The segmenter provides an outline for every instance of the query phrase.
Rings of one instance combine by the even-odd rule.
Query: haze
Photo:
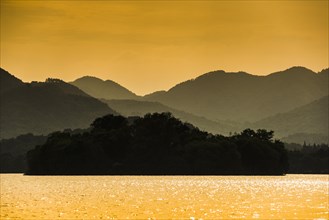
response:
[[[229,2],[225,1],[193,2],[180,1],[176,2],[149,2],[119,1],[115,2],[97,1],[11,1],[1,0],[1,66],[25,81],[44,80],[48,77],[60,78],[66,81],[71,81],[84,75],[93,75],[103,79],[111,79],[130,89],[140,95],[163,89],[167,89],[179,82],[192,78],[209,71],[219,69],[230,71],[237,71],[241,70],[260,75],[266,75],[275,71],[297,65],[305,66],[317,72],[328,67],[328,1],[239,1]]]

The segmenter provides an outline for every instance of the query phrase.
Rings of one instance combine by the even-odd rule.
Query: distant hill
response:
[[[176,117],[185,122],[191,123],[196,126],[200,129],[217,134],[227,135],[231,132],[232,133],[241,130],[238,124],[232,122],[226,121],[218,121],[216,122],[203,117],[194,115],[186,112],[177,110],[169,107],[157,102],[142,101],[132,100],[106,100],[102,99],[102,101],[106,103],[113,109],[124,116],[143,116],[148,113],[156,113],[170,112]]]
[[[327,144],[327,146],[329,142],[328,138],[328,134],[314,133],[298,133],[290,135],[280,138],[280,140],[286,143],[293,143],[302,145],[305,144],[303,143],[312,145],[315,144]]]
[[[161,91],[157,91],[149,94],[147,94],[144,96],[142,97],[147,100],[147,99],[151,99],[150,100],[154,97],[157,98],[155,97],[161,96],[166,94],[166,91],[162,90]]]
[[[213,121],[206,118],[171,108],[160,103],[154,102],[131,100],[101,100],[107,104],[114,110],[125,116],[143,116],[148,113],[154,113],[171,112],[176,117],[183,121],[193,124],[202,130],[203,130],[217,134],[229,135],[230,133],[239,132],[246,128],[275,130],[275,138],[279,138],[288,143],[296,143],[303,144],[304,141],[308,144],[318,143],[316,144],[328,143],[328,97],[324,97],[319,100],[313,102],[285,113],[275,115],[253,123],[249,123],[241,124],[229,121]]]
[[[40,135],[36,136],[31,134],[23,134],[25,135],[20,135],[15,138],[5,139],[0,140],[0,173],[18,173],[16,172],[22,173],[26,171],[27,166],[26,157],[26,153],[34,148],[38,145],[44,144],[47,140],[47,136]]]
[[[53,79],[49,79],[45,82],[39,82],[25,83],[9,74],[8,72],[0,68],[1,91],[0,96],[0,123],[1,129],[0,138],[8,138],[27,133],[42,134],[47,134],[50,132],[67,128],[83,128],[88,127],[95,118],[103,115],[115,112],[105,104],[94,98],[86,94],[74,86],[66,83],[60,80]]]
[[[324,136],[328,136],[328,101],[329,97],[326,96],[300,107],[294,109],[294,110],[284,113],[277,114],[273,116],[263,119],[257,122],[252,125],[253,128],[263,128],[275,131],[278,136],[282,137],[290,135],[294,135],[296,138],[296,134],[300,133],[304,133],[304,141],[311,142],[307,140],[306,136],[312,137],[314,138],[316,133],[318,137]],[[298,141],[299,144],[302,141]],[[292,138],[292,136],[289,137]]]
[[[273,115],[289,111],[318,99],[328,94],[328,69],[316,73],[304,67],[293,67],[284,71],[274,73],[267,76],[256,76],[244,72],[228,73],[221,71],[210,72],[200,76],[195,79],[186,81],[175,86],[166,92],[158,92],[145,96],[143,100],[159,102],[168,106],[197,115],[201,115],[212,120],[230,120],[242,123],[247,122],[254,122]]]
[[[2,93],[10,90],[21,86],[25,84],[22,81],[1,68],[0,69],[0,93]]]
[[[134,99],[138,98],[138,96],[122,86],[117,83],[113,81],[109,80],[104,81],[98,78],[89,76],[86,76],[81,78],[74,80],[76,81],[71,82],[71,84],[77,87],[86,93],[96,98],[101,98],[110,100],[111,99]]]

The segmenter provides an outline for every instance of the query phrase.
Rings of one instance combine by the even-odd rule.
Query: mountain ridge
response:
[[[24,84],[23,81],[17,78],[16,77],[0,67],[0,93],[2,93],[12,89],[20,86]]]
[[[308,133],[313,134],[315,133],[324,135],[328,133],[328,123],[324,123],[328,121],[328,104],[329,96],[325,96],[305,105],[298,107],[291,111],[283,113],[279,113],[275,115],[265,118],[253,123],[253,128],[263,128],[273,130],[280,136],[297,134],[300,133]]]
[[[126,117],[131,116],[143,116],[149,113],[159,113],[170,112],[174,116],[185,122],[191,123],[196,126],[201,130],[202,130],[216,134],[228,135],[235,132],[240,131],[240,127],[232,122],[224,121],[212,121],[204,117],[191,114],[187,112],[177,110],[157,102],[144,101],[140,100],[105,100],[101,100],[109,105],[108,106],[121,114]]]
[[[73,85],[74,85],[88,94],[96,98],[111,99],[135,99],[139,97],[134,93],[117,83],[111,80],[103,80],[96,77],[90,76],[84,76],[80,78],[79,78],[72,82],[69,83]]]
[[[51,132],[68,128],[81,128],[88,127],[95,118],[110,113],[117,114],[104,103],[86,94],[79,89],[58,79],[47,79],[46,82],[21,83],[15,87],[0,93],[0,123],[1,129],[0,138],[8,138],[27,133],[42,134],[47,134]],[[0,69],[1,79],[10,77],[7,71]],[[17,79],[11,77],[11,80],[17,81]]]
[[[122,95],[118,100],[113,99],[107,100],[107,107],[116,106],[119,113],[124,114],[128,112],[132,113],[136,109],[142,113],[155,112],[154,110],[168,111],[173,112],[175,116],[197,125],[202,129],[215,133],[226,133],[233,130],[240,131],[247,126],[264,126],[259,121],[265,121],[272,117],[289,112],[309,104],[322,97],[328,95],[328,67],[317,73],[304,67],[291,67],[291,68],[264,76],[253,75],[242,71],[236,72],[226,72],[222,70],[211,71],[195,78],[178,84],[167,91],[159,91],[140,97],[131,92],[112,80],[104,80],[91,76],[82,77],[78,79],[103,83],[116,86],[127,93],[131,99],[125,99]],[[72,95],[67,101],[77,95],[92,98],[83,88],[78,88],[71,82],[70,84],[58,79],[49,78],[44,82],[25,83],[1,68],[0,75],[2,96],[22,96],[26,92],[34,96],[30,103],[38,103],[35,99],[43,96],[38,93],[48,92]],[[320,127],[325,128],[327,120],[318,120],[317,130],[308,131],[306,127],[299,130],[284,133],[282,128],[274,128],[281,137],[292,135],[296,133],[318,133]],[[175,103],[167,103],[171,97]],[[315,124],[310,118],[309,124]],[[110,96],[115,97],[115,91]],[[304,123],[300,120],[300,125]]]
[[[212,120],[236,120],[246,122],[248,121],[253,122],[280,112],[285,112],[313,101],[322,96],[328,94],[328,75],[325,70],[317,73],[303,67],[293,67],[286,70],[273,73],[266,76],[258,76],[249,74],[241,71],[236,73],[229,73],[222,71],[215,71],[209,72],[198,77],[178,84],[167,91],[144,96],[143,100],[159,102],[176,109],[189,112],[198,115],[202,115]]]

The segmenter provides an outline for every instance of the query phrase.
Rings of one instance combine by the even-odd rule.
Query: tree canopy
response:
[[[108,115],[97,119],[91,124],[91,128],[82,133],[57,132],[50,134],[45,144],[38,146],[27,153],[28,167],[27,174],[118,174],[141,175],[229,175],[281,175],[286,173],[288,169],[288,162],[287,153],[282,142],[273,139],[273,131],[247,129],[240,133],[229,137],[215,135],[202,131],[190,124],[184,123],[169,113],[155,113],[132,119],[120,116]]]

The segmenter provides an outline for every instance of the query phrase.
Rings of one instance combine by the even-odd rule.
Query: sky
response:
[[[160,90],[166,90],[179,83],[213,70],[244,71],[256,75],[265,75],[295,66],[304,66],[317,72],[328,67],[328,1],[220,1],[59,1],[13,1],[1,0],[1,67],[24,81],[43,81],[49,77],[71,81],[88,74],[105,80],[110,79],[124,86],[139,95],[143,95]]]

